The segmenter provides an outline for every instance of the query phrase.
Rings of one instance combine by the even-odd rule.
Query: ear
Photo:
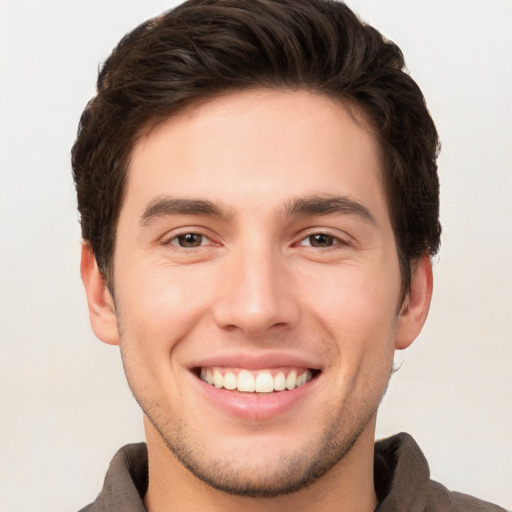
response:
[[[81,277],[86,291],[90,320],[92,328],[97,338],[105,343],[115,345],[119,344],[119,336],[114,301],[108,289],[104,278],[98,267],[96,259],[91,247],[87,244],[83,242],[81,256]]]
[[[413,263],[410,289],[403,303],[399,314],[397,326],[397,334],[395,344],[396,349],[401,350],[409,347],[422,330],[428,314],[433,290],[433,281],[431,261],[429,255],[424,255]]]

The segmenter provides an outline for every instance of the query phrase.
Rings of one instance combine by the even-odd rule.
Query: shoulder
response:
[[[94,502],[79,511],[80,512],[147,512],[142,501],[147,489],[148,472],[147,448],[145,442],[123,446],[115,455],[111,462],[104,480],[103,488]]]
[[[414,439],[405,432],[380,441],[375,444],[375,460],[374,465],[375,487],[380,500],[376,512],[408,512],[412,510],[416,512],[507,512],[504,508],[461,493],[451,491],[441,484],[430,479],[430,472],[427,460]]]
[[[430,481],[430,485],[428,501],[425,508],[425,512],[439,512],[443,511],[450,512],[507,512],[504,508],[486,501],[484,501],[469,495],[451,491],[439,483],[434,481]]]

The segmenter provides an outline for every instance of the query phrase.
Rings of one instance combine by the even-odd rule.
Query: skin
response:
[[[371,511],[377,502],[373,484],[373,444],[377,408],[389,380],[394,350],[406,348],[419,334],[427,315],[433,286],[429,256],[415,261],[411,289],[402,305],[398,258],[382,181],[378,147],[363,117],[336,100],[307,92],[258,90],[228,94],[195,106],[144,133],[136,145],[129,168],[126,194],[119,218],[114,259],[115,304],[87,244],[82,249],[82,271],[94,332],[105,343],[119,344],[129,385],[143,410],[148,445],[150,480],[145,502],[149,512],[176,510],[330,510]],[[266,367],[287,357],[298,358],[317,372],[292,406],[266,416],[253,404],[246,415],[232,414],[210,397],[192,368],[210,358],[230,357],[230,365],[243,368],[245,363],[264,356]],[[317,199],[340,197],[346,208],[319,214],[289,205],[312,198]],[[175,213],[176,199],[210,201],[223,215],[212,215],[191,206],[188,212]],[[198,247],[181,247],[186,233],[197,233]]]

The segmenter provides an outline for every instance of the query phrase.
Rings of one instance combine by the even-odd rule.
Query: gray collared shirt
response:
[[[430,480],[430,473],[427,461],[414,439],[406,433],[402,433],[377,442],[375,448],[374,480],[379,504],[374,512],[507,512],[504,508],[477,499],[464,494],[449,491],[439,483]],[[114,457],[105,478],[103,489],[95,501],[79,512],[147,512],[143,501],[148,485],[148,460],[146,443],[129,444],[120,449]]]

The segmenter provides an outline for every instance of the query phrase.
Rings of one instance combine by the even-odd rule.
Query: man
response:
[[[135,29],[121,41],[99,73],[98,93],[85,109],[72,156],[84,242],[81,267],[94,333],[105,343],[119,344],[129,385],[143,411],[147,445],[128,445],[115,456],[99,498],[84,511],[252,510],[387,511],[504,510],[429,481],[428,465],[413,439],[405,433],[374,444],[376,413],[391,374],[394,350],[409,347],[421,330],[428,314],[432,288],[431,257],[438,251],[440,234],[437,167],[438,137],[419,88],[405,72],[401,51],[370,26],[362,24],[344,4],[315,0],[193,0]]]

